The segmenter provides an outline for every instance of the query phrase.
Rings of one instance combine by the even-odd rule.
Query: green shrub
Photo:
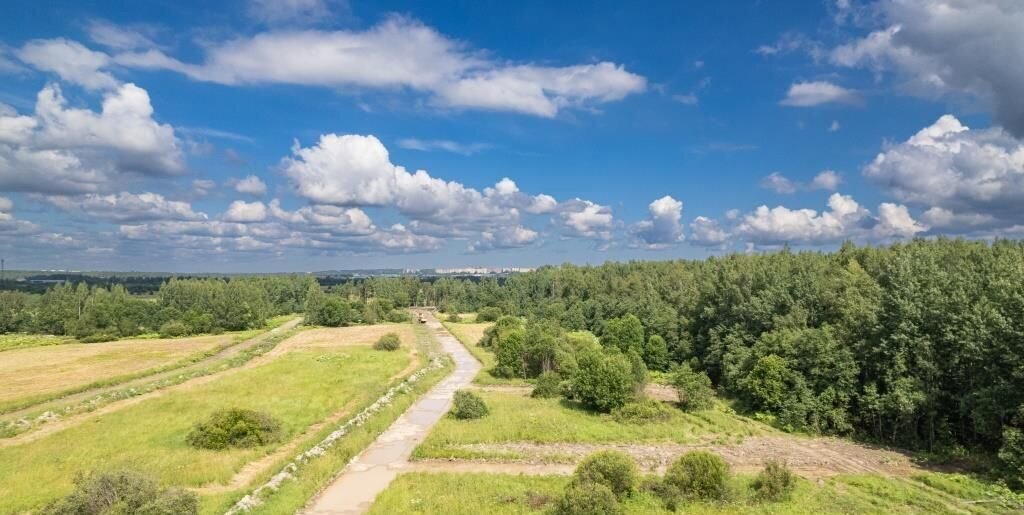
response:
[[[492,327],[486,329],[483,335],[479,341],[478,345],[485,348],[493,348],[504,339],[505,336],[516,331],[520,331],[524,329],[523,321],[519,317],[505,316],[501,316]]]
[[[669,466],[664,479],[665,484],[676,491],[681,496],[686,498],[708,500],[723,500],[727,495],[728,466],[720,456],[704,451],[692,451],[680,457]]]
[[[246,409],[232,408],[215,412],[207,421],[196,424],[186,438],[187,442],[192,446],[198,448],[218,450],[234,447],[250,447],[259,446],[274,442],[281,438],[282,432],[280,424],[268,414]]]
[[[447,317],[447,321],[451,323],[459,323],[461,320],[460,315],[456,313],[452,313]]]
[[[630,456],[622,452],[609,450],[594,453],[586,457],[577,467],[574,473],[574,483],[597,483],[608,487],[616,497],[624,497],[629,495],[635,490],[638,480],[637,466]]]
[[[526,378],[525,343],[525,330],[517,329],[504,334],[500,340],[496,341],[493,345],[496,361],[492,374],[497,377],[510,378]]]
[[[663,403],[652,399],[644,399],[640,401],[631,402],[612,410],[612,416],[617,422],[633,424],[642,424],[668,421],[671,417],[671,412],[667,409]]]
[[[554,372],[546,372],[538,376],[536,384],[531,393],[531,397],[538,398],[554,398],[561,395],[561,384],[559,374]]]
[[[383,335],[374,343],[373,348],[377,350],[393,351],[398,350],[401,346],[401,341],[399,336],[395,333],[388,333]]]
[[[98,332],[77,338],[80,343],[96,343],[113,341],[118,339],[119,335],[113,333],[105,332]]]
[[[403,323],[411,321],[411,317],[410,313],[404,310],[394,309],[388,311],[385,318],[388,322],[395,323]]]
[[[671,383],[679,396],[679,407],[685,411],[697,411],[711,408],[714,403],[715,393],[712,387],[710,377],[704,372],[695,372],[685,363],[674,370],[671,377]]]
[[[1024,433],[1019,429],[1010,427],[1003,430],[1003,443],[997,455],[1007,471],[1009,482],[1017,486],[1024,486]]]
[[[788,499],[796,485],[796,477],[784,462],[772,459],[766,462],[764,468],[757,476],[752,484],[755,494],[758,499],[769,501],[780,501]]]
[[[660,478],[656,476],[648,476],[643,479],[640,486],[640,490],[649,493],[663,501],[667,509],[671,512],[675,512],[679,506],[684,500],[677,489],[668,485]]]
[[[173,320],[165,323],[160,327],[159,332],[160,336],[166,338],[174,338],[184,336],[190,333],[189,328],[184,322],[177,320]]]
[[[451,414],[454,418],[462,420],[477,419],[484,417],[490,412],[482,398],[472,392],[464,390],[460,390],[455,393]]]
[[[485,307],[480,309],[478,313],[476,318],[477,322],[493,322],[498,320],[502,315],[502,313],[500,309],[496,307]]]
[[[569,389],[565,393],[572,398],[597,411],[608,412],[627,403],[635,398],[633,370],[629,361],[620,353],[607,354],[601,351],[591,351],[578,356],[577,369],[572,378]]]
[[[75,480],[75,488],[71,494],[44,507],[41,513],[47,515],[193,515],[198,514],[198,497],[193,493],[178,489],[162,489],[154,479],[140,473],[131,471],[117,471],[88,476],[80,475]]]
[[[623,513],[614,494],[607,486],[597,483],[571,483],[553,510],[556,515],[619,515]]]

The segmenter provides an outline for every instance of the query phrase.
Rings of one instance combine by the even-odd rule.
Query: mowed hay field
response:
[[[155,398],[86,421],[30,443],[0,449],[0,513],[22,513],[35,510],[70,491],[75,474],[86,471],[131,468],[151,474],[165,485],[196,488],[228,484],[248,464],[289,443],[319,421],[341,414],[352,414],[381,395],[417,359],[412,351],[416,343],[410,326],[387,326],[308,330],[281,343],[282,352],[262,357],[254,365],[172,388]],[[235,407],[265,411],[281,422],[285,436],[280,442],[257,448],[218,451],[198,450],[187,445],[185,437],[195,423],[206,419],[213,411]],[[401,334],[404,348],[398,352],[375,351],[370,346],[376,337],[391,331]],[[239,488],[239,496],[248,485]]]
[[[113,380],[118,377],[140,374],[198,356],[233,343],[239,335],[233,334],[172,339],[150,339],[128,340],[99,343],[72,343],[6,350],[0,356],[0,408],[34,398],[43,397],[60,392],[72,390],[94,383]]]

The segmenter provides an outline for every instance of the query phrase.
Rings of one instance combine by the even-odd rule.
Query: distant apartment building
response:
[[[499,274],[522,273],[533,271],[536,268],[526,267],[462,267],[460,268],[438,268],[434,269],[434,273],[441,275],[494,275]]]

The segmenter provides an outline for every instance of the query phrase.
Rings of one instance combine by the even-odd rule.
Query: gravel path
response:
[[[455,391],[468,386],[481,367],[480,363],[441,325],[433,315],[428,313],[426,317],[427,327],[434,332],[444,351],[451,355],[455,364],[454,372],[433,388],[403,414],[363,452],[352,460],[339,476],[318,495],[302,513],[309,515],[333,515],[366,513],[379,493],[386,489],[399,473],[410,468],[409,459],[415,447],[424,440],[431,429],[447,412],[454,396]]]

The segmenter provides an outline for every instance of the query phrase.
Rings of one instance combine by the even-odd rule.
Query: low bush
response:
[[[998,457],[1002,463],[1009,481],[1013,486],[1024,487],[1024,431],[1013,427],[1004,429],[1003,434],[1003,442],[1001,447],[998,452]]]
[[[394,351],[398,350],[401,346],[400,336],[395,333],[387,333],[382,336],[374,343],[373,347],[375,350]]]
[[[627,454],[617,451],[600,451],[587,456],[577,467],[574,473],[574,483],[597,483],[608,487],[616,497],[621,498],[630,495],[635,489],[638,482],[638,471],[635,462]]]
[[[162,489],[155,480],[143,474],[132,471],[115,471],[88,476],[80,475],[75,480],[75,489],[71,494],[46,506],[41,513],[47,515],[194,515],[198,513],[198,497],[193,493],[178,489]]]
[[[788,499],[796,485],[796,477],[784,462],[772,459],[766,462],[764,468],[756,477],[751,486],[754,490],[756,498],[767,501],[780,501]]]
[[[502,313],[500,309],[496,307],[485,307],[480,309],[477,315],[476,322],[492,322],[496,321],[501,317]]]
[[[561,395],[560,376],[554,372],[543,372],[537,379],[536,384],[531,393],[531,397],[538,398],[554,398]]]
[[[621,515],[623,511],[614,494],[607,486],[597,483],[574,483],[569,485],[561,498],[556,505],[554,511],[555,515]]]
[[[403,323],[411,321],[411,315],[407,311],[398,309],[391,309],[384,318],[389,322],[394,323]]]
[[[456,313],[452,313],[447,317],[447,321],[451,323],[459,323],[461,320],[460,315]]]
[[[282,433],[280,423],[265,413],[244,409],[232,408],[215,412],[207,421],[197,423],[186,437],[187,442],[193,447],[205,449],[219,450],[231,447],[252,447],[264,445],[280,440]]]
[[[577,359],[577,369],[572,378],[570,387],[565,393],[573,399],[579,401],[589,408],[602,412],[609,412],[635,399],[636,396],[633,369],[628,359],[620,353],[606,353],[601,350],[582,353]]]
[[[669,466],[664,479],[664,483],[684,498],[707,500],[722,500],[727,496],[728,466],[718,455],[703,451],[692,451],[683,455]]]
[[[661,402],[651,399],[646,399],[636,402],[631,402],[622,406],[612,410],[612,417],[618,422],[632,424],[643,424],[668,421],[671,417],[671,413],[667,407]]]
[[[679,397],[679,407],[685,411],[696,411],[708,409],[713,406],[715,394],[710,378],[705,372],[695,372],[685,363],[674,370],[671,376],[671,382]]]
[[[455,393],[451,414],[454,418],[462,420],[478,419],[487,415],[489,410],[482,398],[471,392],[464,390],[460,390]]]
[[[190,333],[189,328],[183,321],[173,320],[165,323],[160,327],[159,332],[160,336],[166,338],[172,338],[184,336]]]

